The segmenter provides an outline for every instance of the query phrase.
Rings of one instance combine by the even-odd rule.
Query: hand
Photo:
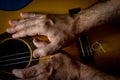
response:
[[[27,80],[79,80],[80,78],[80,62],[76,60],[74,59],[76,58],[74,58],[68,54],[64,52],[59,52],[59,53],[52,55],[51,58],[46,61],[36,65],[29,68],[23,69],[15,69],[13,70],[13,74],[17,77],[22,78],[19,80],[24,80],[22,79]]]
[[[29,36],[44,35],[45,36],[49,39],[50,43],[43,41],[42,41],[35,39],[33,41],[34,45],[38,48],[37,49],[33,51],[33,56],[35,57],[39,57],[46,56],[48,54],[53,53],[62,48],[68,46],[66,45],[70,45],[70,43],[72,43],[76,36],[76,34],[75,34],[77,29],[74,23],[75,23],[75,17],[73,17],[66,15],[51,15],[35,13],[21,13],[22,19],[20,20],[10,20],[9,22],[12,27],[7,29],[7,32],[13,34],[12,37],[14,38],[18,38],[22,37]]]
[[[23,69],[15,69],[12,71],[15,76],[21,78],[17,80],[120,80],[120,76],[119,75],[117,76],[113,75],[109,73],[104,73],[106,72],[101,71],[90,65],[84,64],[77,60],[72,56],[63,51],[60,52],[53,55],[46,61],[31,67]]]

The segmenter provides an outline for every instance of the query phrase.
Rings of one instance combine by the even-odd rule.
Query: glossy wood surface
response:
[[[102,26],[91,29],[88,33],[88,38],[90,42],[91,47],[93,52],[94,58],[95,63],[97,67],[104,68],[107,70],[107,69],[113,71],[111,70],[115,70],[119,72],[120,72],[120,21],[115,23],[110,23]]]

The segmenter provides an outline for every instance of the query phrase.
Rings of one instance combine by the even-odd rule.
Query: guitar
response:
[[[93,63],[96,67],[105,71],[110,72],[117,74],[119,73],[120,74],[120,46],[119,39],[120,41],[120,21],[115,21],[117,22],[112,22],[101,26],[99,27],[94,28],[85,33],[82,33],[78,40],[79,40],[80,45],[79,43],[80,48],[78,49],[80,49],[82,54],[80,55],[86,56],[87,54],[87,56],[85,59],[83,56],[83,60],[90,61],[89,56],[92,56],[92,61],[94,61]],[[86,59],[87,58],[89,59]]]
[[[73,8],[77,8],[79,7],[82,9],[84,9],[95,3],[98,0],[90,0],[92,1],[86,0],[73,0],[69,0],[69,4],[67,0],[51,0],[53,1],[47,0],[28,0],[21,8],[21,5],[16,8],[4,8],[4,9],[0,7],[1,11],[0,12],[0,34],[1,32],[0,39],[0,51],[2,52],[0,59],[0,68],[1,68],[0,77],[1,78],[4,80],[11,80],[16,78],[12,75],[11,70],[14,68],[23,68],[31,66],[39,63],[42,61],[43,61],[50,57],[49,56],[39,59],[34,59],[32,56],[32,52],[35,48],[33,44],[32,43],[32,37],[27,37],[19,39],[15,39],[11,38],[11,35],[5,32],[7,27],[9,26],[8,23],[9,20],[15,18],[15,19],[20,18],[19,15],[20,12],[39,12],[57,14],[68,14],[68,10]],[[85,61],[85,62],[90,61],[97,67],[100,68],[108,69],[109,67],[110,71],[112,69],[116,71],[120,67],[119,63],[120,61],[120,57],[118,54],[120,53],[119,48],[120,50],[120,43],[118,42],[120,39],[120,35],[119,22],[111,25],[112,24],[107,24],[103,26],[96,28],[94,28],[87,32],[81,34],[78,40],[71,45],[63,49],[64,50],[74,56],[79,59],[81,56],[81,59]],[[44,39],[44,37],[40,37],[40,39]],[[109,30],[109,31],[107,30],[108,28]],[[115,27],[117,28],[112,28]],[[8,1],[10,0],[6,0]],[[113,53],[114,51],[114,55]],[[92,60],[91,58],[92,56]]]
[[[15,77],[11,72],[12,69],[15,68],[25,68],[36,64],[41,62],[42,61],[46,60],[50,56],[39,59],[34,59],[32,56],[32,52],[35,48],[33,44],[32,43],[32,37],[27,37],[19,39],[13,39],[11,36],[11,34],[6,33],[6,28],[9,27],[8,21],[11,19],[16,18],[20,18],[19,15],[20,12],[41,12],[45,13],[60,14],[68,14],[68,10],[73,8],[77,8],[79,7],[83,9],[95,3],[96,1],[97,0],[92,0],[91,2],[87,0],[85,0],[89,2],[85,3],[85,2],[81,0],[82,1],[74,0],[69,0],[69,3],[68,0],[51,0],[53,1],[47,0],[17,0],[19,1],[13,0],[13,2],[10,0],[1,0],[0,3],[0,35],[0,52],[2,52],[2,54],[0,54],[0,70],[1,68],[0,74],[0,78],[7,80],[14,79],[15,79]],[[79,58],[79,51],[76,45],[76,41],[75,43],[68,47],[64,49],[64,50],[77,58]],[[43,39],[43,37],[40,37],[40,39]]]

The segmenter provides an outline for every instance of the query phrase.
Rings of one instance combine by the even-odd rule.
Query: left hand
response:
[[[24,69],[15,69],[13,70],[13,74],[17,77],[22,78],[19,80],[79,80],[80,78],[80,62],[76,60],[74,59],[76,58],[74,58],[65,52],[60,52],[58,53],[53,55],[46,61],[31,67]]]

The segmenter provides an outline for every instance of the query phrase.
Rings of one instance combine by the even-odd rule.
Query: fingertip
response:
[[[20,12],[20,16],[24,15],[23,14],[23,12]]]
[[[21,70],[17,69],[13,69],[12,72],[15,76],[20,78],[24,78],[23,74],[22,74]]]
[[[21,12],[20,15],[22,17],[24,17],[24,12]]]
[[[19,22],[19,19],[13,20],[14,19],[8,21],[9,25],[14,26]]]
[[[15,31],[14,32],[13,28],[8,28],[5,30],[9,33],[14,33]]]
[[[47,55],[47,54],[44,49],[39,48],[33,51],[33,57],[36,58],[43,57]]]
[[[27,12],[21,12],[20,15],[21,17],[25,18],[29,17]]]
[[[18,38],[18,35],[17,34],[13,34],[12,37],[13,38]]]
[[[11,25],[13,25],[11,21],[11,20],[8,21],[9,25],[13,26]]]
[[[6,31],[7,32],[9,33],[9,31],[10,33],[9,28],[7,28]]]
[[[33,43],[36,47],[40,47],[43,46],[41,40],[40,40],[36,38],[33,39]]]
[[[33,53],[33,57],[35,58],[39,58],[40,56],[40,54],[38,50],[34,50]]]

